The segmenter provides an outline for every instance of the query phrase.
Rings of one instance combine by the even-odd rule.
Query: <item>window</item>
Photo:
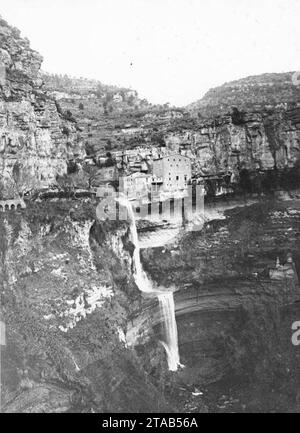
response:
[[[179,180],[179,176],[176,176],[176,180],[178,181]]]

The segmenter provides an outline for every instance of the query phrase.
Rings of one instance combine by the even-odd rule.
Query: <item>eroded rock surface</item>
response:
[[[225,219],[208,222],[201,231],[185,234],[174,244],[161,248],[143,250],[143,264],[156,283],[170,288],[175,282],[178,290],[175,294],[175,298],[181,360],[185,367],[177,376],[182,385],[178,389],[183,410],[203,410],[203,404],[211,411],[299,411],[299,348],[292,344],[292,325],[300,315],[299,260],[299,222],[300,212],[298,200],[282,202],[273,199],[245,207],[240,207],[227,211]],[[274,279],[269,271],[276,268],[277,257],[281,266],[291,270],[289,274],[282,274],[282,278]],[[295,262],[289,267],[286,263],[290,254]],[[196,398],[192,393],[197,388],[203,393]]]
[[[7,412],[57,412],[78,411],[111,412],[158,411],[172,409],[166,402],[156,379],[148,377],[147,372],[153,365],[157,365],[161,375],[166,370],[165,361],[157,345],[152,343],[152,360],[144,367],[133,347],[128,348],[125,336],[132,312],[140,309],[141,299],[132,279],[130,254],[125,248],[128,227],[124,224],[96,223],[92,205],[69,202],[59,203],[29,205],[22,213],[8,213],[0,215],[1,235],[1,321],[5,323],[6,343],[1,349],[2,411]]]
[[[84,152],[82,142],[75,125],[63,119],[57,109],[55,101],[46,96],[42,80],[37,76],[42,62],[42,57],[36,52],[30,48],[29,41],[21,37],[19,30],[11,27],[0,17],[0,60],[2,77],[0,85],[0,167],[1,195],[5,198],[11,198],[25,192],[38,188],[48,187],[56,183],[56,177],[67,173],[68,161],[84,157]]]

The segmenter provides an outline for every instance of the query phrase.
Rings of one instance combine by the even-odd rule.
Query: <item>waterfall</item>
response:
[[[140,248],[134,212],[131,204],[125,196],[120,196],[118,200],[120,204],[125,206],[128,212],[128,215],[130,219],[130,226],[132,241],[135,247],[133,255],[134,277],[136,283],[140,291],[144,293],[151,293],[157,296],[164,321],[166,341],[162,343],[165,349],[167,356],[168,366],[170,371],[176,371],[180,365],[181,367],[178,346],[178,340],[177,327],[175,313],[175,308],[173,292],[169,291],[159,290],[159,288],[154,288],[154,285],[147,275],[142,266],[140,258]]]
[[[159,304],[163,315],[165,328],[166,338],[167,343],[162,342],[163,345],[166,351],[168,362],[169,370],[173,371],[177,370],[178,366],[182,366],[180,363],[178,344],[177,326],[176,322],[174,301],[173,292],[167,292],[165,293],[159,293],[158,296]]]

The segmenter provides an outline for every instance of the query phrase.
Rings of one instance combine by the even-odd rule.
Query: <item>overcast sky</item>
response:
[[[259,73],[300,70],[300,0],[0,0],[0,13],[4,19],[21,30],[22,34],[30,39],[32,47],[40,52],[44,57],[43,70],[98,79],[104,83],[132,87],[154,104],[167,102],[181,106],[197,100],[210,88],[231,80]]]

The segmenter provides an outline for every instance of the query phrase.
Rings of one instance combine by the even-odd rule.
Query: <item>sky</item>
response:
[[[24,36],[29,38],[32,48],[40,52],[44,58],[42,69],[49,72],[96,79],[104,83],[130,87],[138,91],[139,95],[153,103],[168,103],[178,106],[183,106],[199,99],[211,88],[235,79],[266,72],[283,72],[300,70],[300,0],[0,0],[0,14],[11,25],[18,27]]]

